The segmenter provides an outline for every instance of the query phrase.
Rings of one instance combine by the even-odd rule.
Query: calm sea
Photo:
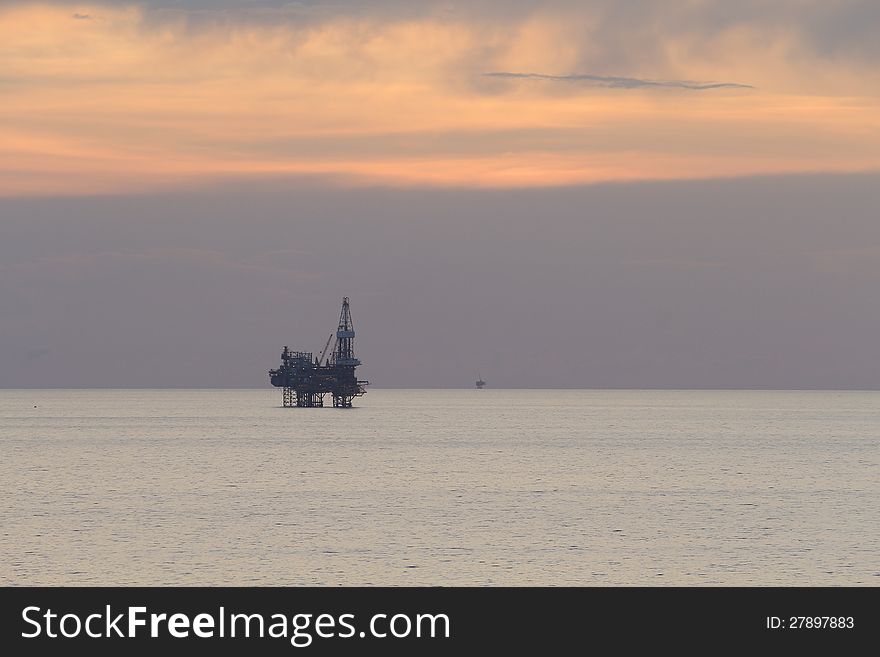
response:
[[[280,391],[267,390],[0,390],[0,585],[880,585],[880,392],[797,392],[469,390],[372,390],[352,409],[280,409]]]

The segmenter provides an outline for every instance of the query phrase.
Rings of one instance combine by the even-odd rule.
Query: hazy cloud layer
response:
[[[222,180],[315,175],[339,185],[510,187],[567,185],[606,181],[701,178],[794,172],[877,170],[880,166],[880,53],[869,27],[877,24],[877,2],[786,0],[775,2],[680,1],[602,2],[283,2],[4,3],[0,17],[0,195],[106,194],[199,187]],[[486,71],[538,72],[550,82],[584,70],[593,84],[536,84],[534,78],[485,76]],[[720,84],[695,95],[689,80],[720,80]],[[443,135],[455,135],[456,150],[443,143]],[[387,139],[388,149],[361,148]],[[755,89],[733,88],[732,83],[754,85]]]
[[[517,190],[336,189],[285,182],[232,184],[198,193],[75,199],[0,199],[0,386],[264,386],[282,345],[319,351],[335,325],[342,295],[350,296],[364,376],[379,386],[471,386],[478,371],[495,387],[715,387],[880,388],[876,342],[880,331],[880,204],[878,175],[792,177]]]

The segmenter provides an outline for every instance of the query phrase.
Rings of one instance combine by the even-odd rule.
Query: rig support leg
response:
[[[341,394],[333,393],[333,406],[339,408],[351,408],[352,406],[353,395]]]
[[[319,407],[323,407],[323,393],[302,391],[296,391],[296,406],[308,408]]]

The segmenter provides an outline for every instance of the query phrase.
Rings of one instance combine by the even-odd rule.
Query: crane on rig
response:
[[[328,349],[330,345],[330,343],[333,338],[333,333],[331,333],[328,338],[319,358],[316,360],[316,364],[320,366],[324,361],[325,356]],[[329,361],[326,363],[329,364]]]

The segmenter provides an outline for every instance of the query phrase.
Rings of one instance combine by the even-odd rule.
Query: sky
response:
[[[0,387],[262,386],[282,344],[318,352],[334,327],[342,295],[351,296],[362,374],[381,387],[471,386],[478,373],[497,387],[879,388],[880,213],[880,4],[873,1],[648,0],[420,2],[395,1],[215,2],[157,0],[137,3],[11,2],[0,3]]]

